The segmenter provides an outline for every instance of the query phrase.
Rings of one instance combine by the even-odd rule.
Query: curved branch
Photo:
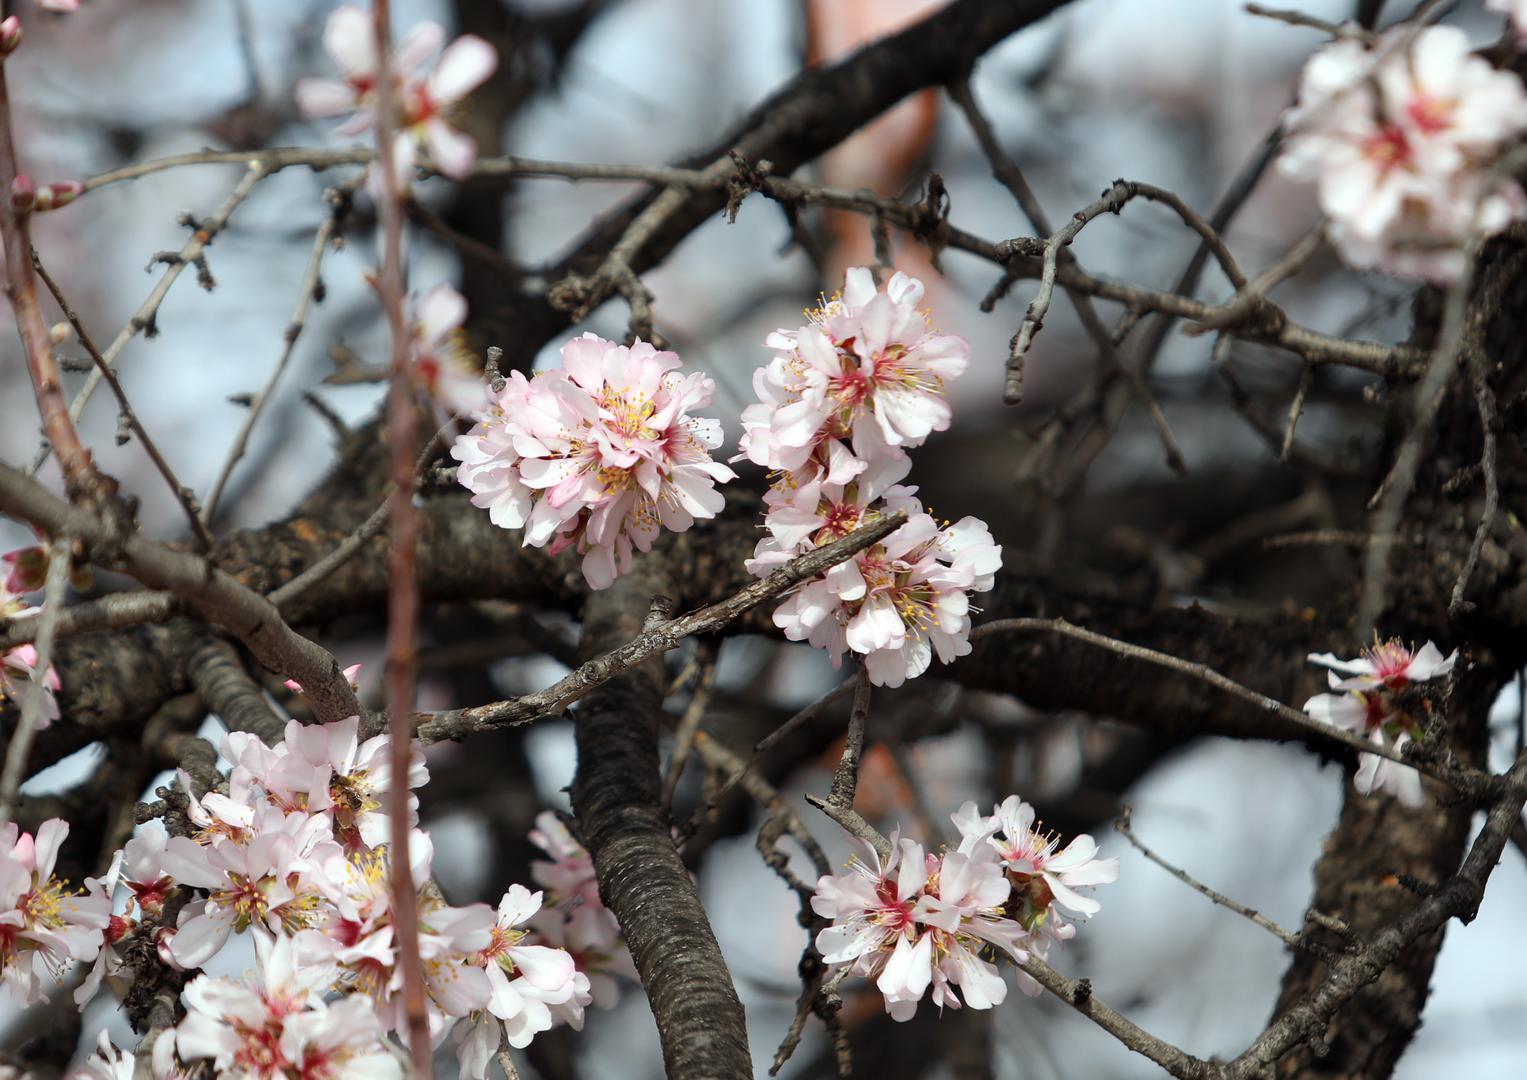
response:
[[[576,725],[578,768],[570,793],[582,835],[594,861],[602,899],[618,919],[657,1022],[668,1078],[748,1077],[752,1071],[742,1007],[694,884],[671,838],[671,823],[662,803],[656,732],[666,679],[660,660],[655,658],[591,692],[578,711]],[[643,568],[592,597],[586,609],[582,651],[591,658],[612,651],[639,634],[649,601],[674,590],[660,559],[649,558]]]

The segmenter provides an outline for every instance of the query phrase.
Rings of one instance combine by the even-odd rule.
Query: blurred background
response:
[[[1357,373],[1320,369],[1311,382],[1295,460],[1283,466],[1249,415],[1278,433],[1301,374],[1297,358],[1238,345],[1216,371],[1209,338],[1169,334],[1149,381],[1182,448],[1188,476],[1176,477],[1138,407],[1090,462],[1076,437],[1058,461],[1036,456],[1047,422],[1094,383],[1096,352],[1060,295],[1028,361],[1021,407],[1001,406],[1003,359],[1035,286],[1024,281],[983,314],[995,269],[953,250],[934,268],[918,243],[897,237],[896,266],[924,280],[937,327],[972,342],[972,369],[952,390],[957,425],[918,452],[912,478],[941,515],[987,517],[1011,565],[1071,574],[1079,587],[1248,612],[1320,605],[1352,564],[1343,553],[1264,550],[1267,535],[1343,525],[1346,472],[1371,470],[1381,416]],[[1159,744],[1104,720],[1035,712],[1009,699],[952,691],[931,677],[880,704],[875,724],[896,735],[867,758],[860,808],[935,845],[953,835],[946,815],[967,798],[987,804],[1015,791],[1122,859],[1120,881],[1098,893],[1104,909],[1052,963],[1156,1034],[1200,1056],[1237,1054],[1268,1020],[1286,958],[1277,940],[1149,866],[1108,827],[1119,803],[1133,804],[1136,832],[1170,861],[1287,926],[1302,923],[1315,856],[1341,805],[1343,772],[1297,749],[1223,741]],[[1163,185],[1206,214],[1256,161],[1321,33],[1247,14],[1235,0],[1080,0],[988,53],[971,82],[999,136],[1056,223],[1121,177]],[[489,36],[501,49],[501,74],[461,119],[485,152],[584,162],[664,164],[706,147],[805,63],[831,59],[940,5],[922,0],[464,0],[398,3],[395,26],[428,19]],[[328,123],[301,120],[291,100],[296,78],[333,73],[320,37],[331,3],[314,0],[88,0],[78,15],[48,18],[23,2],[27,46],[7,63],[24,163],[39,180],[83,178],[124,164],[200,149],[337,144]],[[127,395],[185,483],[206,495],[257,391],[276,363],[328,187],[354,174],[291,168],[261,182],[208,251],[213,291],[184,275],[118,363]],[[802,309],[875,254],[865,220],[806,215],[803,245],[775,204],[753,196],[732,225],[718,214],[649,276],[658,327],[690,366],[710,372],[732,446],[769,330],[800,325]],[[335,426],[375,414],[384,387],[345,375],[385,360],[381,319],[364,275],[377,259],[364,200],[342,248],[324,262],[324,292],[223,499],[218,529],[257,525],[286,513],[331,461]],[[545,724],[431,752],[432,784],[421,793],[443,887],[454,902],[498,897],[510,881],[528,881],[526,831],[539,808],[563,806],[573,767],[571,727]],[[199,164],[108,186],[35,223],[36,246],[96,339],[111,340],[164,272],[150,257],[186,242],[178,214],[211,215],[240,180],[239,166]],[[847,998],[861,1075],[960,1077],[979,1047],[1001,1077],[1147,1077],[1156,1070],[1056,1002],[1013,994],[998,1010],[888,1024],[873,993]],[[1527,971],[1518,962],[1527,875],[1509,851],[1475,923],[1449,928],[1425,1020],[1397,1075],[1517,1078],[1527,1057]],[[728,801],[686,849],[748,1013],[751,1045],[762,1073],[794,1013],[801,945],[795,899],[755,854],[750,806]],[[948,186],[951,222],[991,240],[1033,234],[947,97],[930,91],[801,174],[820,183],[918,198],[931,170]],[[455,186],[433,179],[415,188],[429,212],[527,268],[554,259],[594,218],[640,186],[538,179]],[[467,606],[431,615],[423,707],[476,703],[542,686],[565,670],[549,657],[471,648],[497,615]],[[714,716],[757,738],[835,682],[825,657],[804,647],[737,638],[724,646]],[[1410,287],[1349,273],[1324,255],[1275,295],[1297,321],[1324,331],[1395,342],[1407,333]],[[655,1077],[662,1073],[651,1017],[634,987],[611,1012],[591,1011],[584,1033],[538,1040],[525,1075]],[[1093,273],[1167,289],[1194,251],[1194,239],[1166,210],[1135,205],[1086,229],[1072,250]],[[1231,249],[1252,274],[1274,260],[1315,224],[1312,193],[1268,171],[1227,231]],[[98,393],[81,425],[102,466],[141,500],[145,530],[174,539],[185,523],[136,442],[118,446],[115,407]],[[826,790],[837,713],[765,766],[836,859],[847,855],[836,828],[806,808],[800,793]],[[483,309],[499,271],[422,227],[409,239],[410,285],[457,284]],[[0,333],[0,460],[30,462],[41,437],[14,332]],[[377,704],[382,650],[374,621],[327,628],[337,656],[363,662],[362,695]],[[831,1075],[831,1049],[813,1026],[785,1075]],[[1449,18],[1487,43],[1501,24],[1466,2]],[[611,302],[578,327],[621,338],[627,310]],[[1334,21],[1352,16],[1351,0],[1306,0],[1301,10]],[[1520,706],[1513,692],[1497,708],[1502,763]],[[0,520],[0,551],[31,542],[25,529]],[[1219,301],[1231,290],[1211,269],[1198,294]],[[501,343],[515,328],[476,324],[481,345]],[[679,800],[682,814],[702,795],[693,770]],[[86,1021],[85,1044],[111,1012],[98,1002]],[[543,616],[546,631],[572,643],[576,628]],[[68,776],[64,765],[24,789],[38,793]]]

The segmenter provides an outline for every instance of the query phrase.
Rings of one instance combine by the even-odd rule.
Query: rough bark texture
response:
[[[1384,629],[1417,640],[1453,641],[1465,635],[1478,644],[1461,658],[1455,691],[1439,711],[1449,719],[1443,736],[1462,761],[1482,763],[1489,708],[1501,685],[1522,665],[1524,643],[1518,630],[1524,585],[1519,538],[1513,533],[1488,540],[1469,596],[1480,605],[1455,621],[1448,617],[1448,600],[1478,518],[1478,483],[1465,490],[1461,506],[1449,506],[1442,485],[1480,457],[1480,422],[1467,370],[1461,368],[1439,413],[1436,431],[1402,529],[1408,542],[1394,551]],[[1316,868],[1313,907],[1346,920],[1362,940],[1416,906],[1417,895],[1406,883],[1433,884],[1456,872],[1466,845],[1473,808],[1452,804],[1446,792],[1428,783],[1428,805],[1410,811],[1391,799],[1365,799],[1349,790],[1340,821],[1328,838]],[[1418,1028],[1444,931],[1426,935],[1338,1012],[1326,1030],[1279,1061],[1278,1075],[1374,1079],[1389,1076]],[[1499,401],[1520,403],[1527,386],[1527,329],[1522,321],[1527,292],[1527,249],[1519,232],[1486,248],[1463,335],[1463,354],[1482,351]],[[1519,505],[1527,472],[1521,439],[1522,415],[1505,408],[1499,467],[1503,506]],[[1314,991],[1325,977],[1326,965],[1313,955],[1298,953],[1286,973],[1277,1010],[1279,1015]],[[1423,340],[1436,328],[1436,297],[1423,295],[1417,310],[1417,337]],[[1338,947],[1342,940],[1325,933],[1319,940]]]
[[[743,1010],[693,882],[671,838],[671,823],[662,806],[657,734],[665,678],[661,661],[655,660],[589,694],[576,713],[578,768],[572,788],[572,801],[584,842],[593,856],[603,901],[618,918],[658,1024],[667,1077],[686,1080],[733,1078],[752,1075]],[[639,633],[653,596],[671,595],[673,584],[657,561],[649,558],[640,569],[590,599],[586,610],[582,651],[591,658],[617,647]]]

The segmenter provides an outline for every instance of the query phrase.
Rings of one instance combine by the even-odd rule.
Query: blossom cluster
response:
[[[924,510],[914,487],[899,484],[911,469],[907,451],[950,425],[951,411],[944,395],[946,384],[967,369],[969,349],[964,339],[934,332],[919,305],[922,283],[898,271],[881,291],[866,267],[848,270],[843,293],[811,313],[808,325],[771,334],[766,342],[775,355],[752,379],[760,401],[744,410],[740,455],[771,470],[775,478],[766,496],[765,535],[747,566],[762,577],[790,558],[834,541],[887,514],[905,509],[908,521],[881,541],[793,591],[773,616],[787,637],[827,649],[836,667],[848,650],[861,656],[872,683],[894,687],[926,670],[935,652],[945,664],[969,651],[970,593],[990,590],[1002,557],[985,524],[972,516],[943,526]]]
[[[238,934],[252,939],[259,970],[241,979],[195,976],[183,990],[186,1018],[152,1049],[154,1075],[162,1080],[208,1060],[216,1071],[298,1080],[400,1075],[387,1037],[408,1037],[390,874],[390,828],[381,806],[391,790],[417,788],[429,779],[417,747],[406,777],[392,775],[387,736],[360,740],[358,718],[320,726],[290,723],[274,747],[247,733],[228,733],[219,748],[232,767],[220,787],[194,797],[190,777],[180,772],[181,836],[155,824],[128,841],[102,879],[87,879],[83,893],[71,890],[51,873],[68,824],[49,820],[34,837],[9,824],[0,829],[0,980],[23,1005],[45,999],[44,983],[75,963],[92,965],[74,997],[81,1008],[106,985],[119,992],[130,946],[141,939],[169,965],[187,970],[205,966]],[[597,997],[614,1001],[613,976],[631,971],[613,916],[599,905],[589,858],[553,816],[543,814],[534,837],[557,861],[535,864],[534,873],[554,887],[552,906],[542,910],[543,893],[512,884],[498,905],[450,906],[429,879],[433,851],[428,834],[411,827],[409,846],[430,1039],[437,1046],[453,1031],[462,1075],[481,1080],[503,1042],[520,1049],[560,1022],[581,1028],[584,1009]],[[107,1077],[133,1062],[106,1042],[86,1070]]]
[[[1343,660],[1330,653],[1310,654],[1309,661],[1326,667],[1330,688],[1338,692],[1315,695],[1305,703],[1304,710],[1316,719],[1350,731],[1396,753],[1422,734],[1421,720],[1413,714],[1408,687],[1451,673],[1457,659],[1456,650],[1445,658],[1431,641],[1417,651],[1396,640],[1377,643],[1354,660]],[[1424,801],[1418,770],[1375,754],[1360,753],[1354,787],[1364,795],[1387,788],[1405,805],[1415,807]]]
[[[663,528],[682,533],[698,519],[713,518],[725,503],[715,484],[733,479],[733,471],[709,456],[723,442],[719,421],[692,416],[690,411],[710,404],[715,383],[703,373],[680,374],[678,355],[639,341],[627,348],[586,333],[562,346],[560,368],[538,372],[532,379],[514,371],[493,394],[490,406],[473,414],[476,422],[452,447],[460,482],[473,492],[472,504],[489,510],[492,522],[506,529],[522,529],[525,546],[549,546],[553,554],[573,545],[582,556],[582,571],[591,588],[602,590],[630,568],[634,548],[647,552]]]
[[[394,164],[401,188],[407,185],[419,146],[427,150],[432,165],[445,175],[459,180],[471,172],[476,160],[476,141],[449,123],[449,114],[466,96],[488,79],[497,67],[497,53],[487,41],[474,35],[462,35],[441,51],[445,33],[439,24],[426,21],[415,25],[391,53],[389,67],[399,111],[398,132],[394,146]],[[296,86],[296,101],[304,115],[315,118],[346,117],[336,133],[356,137],[373,126],[379,104],[379,63],[372,15],[360,7],[349,4],[331,13],[323,34],[323,46],[343,74],[340,80],[304,78]],[[426,71],[438,52],[438,61]]]
[[[1285,118],[1285,142],[1279,165],[1286,174],[1317,182],[1319,207],[1329,218],[1329,236],[1343,256],[1358,268],[1378,268],[1397,276],[1446,282],[1461,273],[1470,239],[1492,235],[1527,215],[1527,195],[1501,165],[1505,152],[1527,127],[1527,91],[1518,77],[1471,53],[1466,36],[1459,28],[1398,26],[1368,44],[1352,38],[1339,39],[1316,53],[1303,68],[1297,102]]]
[[[987,817],[970,801],[951,817],[962,838],[957,850],[934,856],[913,840],[892,836],[890,856],[883,861],[873,847],[861,840],[846,873],[820,877],[811,903],[814,911],[834,924],[818,933],[815,946],[829,965],[875,981],[888,1013],[898,1022],[911,1019],[925,993],[937,1007],[988,1009],[1006,999],[1007,985],[987,954],[1004,953],[1016,964],[1047,956],[1052,943],[1075,937],[1075,917],[1089,917],[1101,909],[1097,901],[1075,890],[1117,880],[1118,859],[1098,859],[1096,842],[1083,834],[1061,850],[1058,838],[1036,827],[1034,808],[1011,795]],[[1038,994],[1040,986],[1020,969],[1016,982],[1025,993]]]

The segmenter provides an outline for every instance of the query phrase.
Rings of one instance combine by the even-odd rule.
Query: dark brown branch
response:
[[[671,839],[670,822],[662,806],[656,727],[666,680],[657,651],[592,692],[576,713],[578,768],[570,791],[581,834],[595,864],[602,900],[618,918],[657,1023],[667,1076],[675,1080],[752,1075],[743,1010],[689,873]],[[638,569],[592,597],[585,612],[583,652],[591,658],[609,654],[634,637],[643,636],[641,616],[651,598],[673,591],[658,559],[648,557]]]

